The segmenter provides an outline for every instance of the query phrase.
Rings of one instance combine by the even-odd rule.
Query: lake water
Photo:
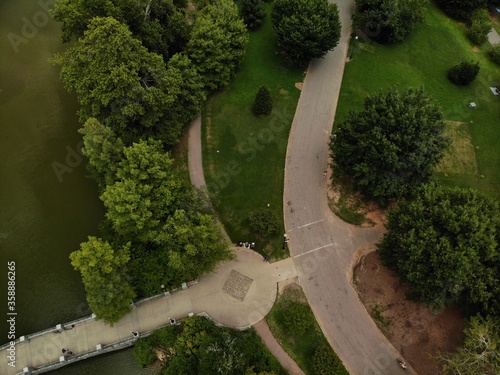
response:
[[[58,78],[58,69],[49,64],[48,58],[63,48],[60,38],[60,28],[47,14],[45,2],[50,6],[50,1],[26,0],[0,0],[0,241],[0,266],[2,311],[7,311],[6,294],[7,262],[16,262],[16,309],[17,313],[16,332],[17,337],[44,329],[90,314],[79,274],[70,266],[69,255],[90,235],[98,235],[97,226],[104,216],[104,210],[95,185],[87,176],[84,161],[78,153],[81,136],[76,132],[80,126],[76,118],[77,104],[75,98],[64,90]],[[57,374],[136,374],[143,373],[134,362],[131,349],[85,361],[52,373]],[[0,326],[0,345],[7,342],[7,322]],[[53,168],[59,168],[59,175]]]

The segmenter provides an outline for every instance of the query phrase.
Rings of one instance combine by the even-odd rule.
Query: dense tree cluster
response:
[[[424,0],[406,0],[402,1],[386,0],[356,0],[356,10],[353,16],[353,22],[355,27],[361,30],[369,37],[381,43],[392,43],[404,41],[408,38],[411,32],[418,23],[422,23],[424,19],[424,9],[427,2]]]
[[[246,375],[280,375],[286,373],[275,359],[263,345],[253,330],[237,331],[226,328],[218,328],[210,321],[203,317],[196,316],[182,320],[182,325],[177,327],[170,326],[159,330],[149,337],[139,339],[134,352],[137,361],[143,367],[152,364],[156,358],[152,352],[153,348],[162,348],[167,355],[160,372],[161,375],[198,374],[203,375],[207,374]]]
[[[333,178],[342,177],[352,178],[355,188],[367,196],[383,204],[405,197],[411,197],[419,187],[430,179],[433,169],[443,155],[449,141],[442,134],[443,128],[442,115],[436,103],[424,94],[423,89],[410,89],[404,92],[399,92],[393,88],[386,92],[382,92],[369,96],[365,101],[364,110],[360,112],[351,112],[345,121],[339,125],[330,142],[330,146],[333,163]]]
[[[201,105],[208,93],[226,86],[241,63],[248,38],[246,28],[232,0],[198,1],[195,10],[188,12],[186,0],[89,0],[56,0],[53,17],[62,24],[63,40],[72,43],[68,49],[53,57],[53,62],[61,67],[60,77],[65,87],[75,94],[80,105],[79,116],[83,126],[80,131],[84,139],[83,153],[89,158],[88,170],[99,186],[101,200],[107,209],[106,218],[102,225],[102,240],[92,237],[71,255],[72,265],[81,272],[89,304],[98,317],[112,324],[128,312],[133,298],[159,292],[161,284],[169,288],[213,270],[219,261],[229,259],[232,255],[206,203],[207,199],[180,178],[166,150],[177,143],[184,129],[200,111]]]
[[[488,0],[436,0],[436,2],[444,11],[446,13],[453,18],[463,21],[469,21],[474,11],[481,8],[486,8]]]
[[[259,28],[262,24],[266,15],[266,11],[265,6],[263,0],[242,0],[241,7],[241,14],[245,23],[249,30],[255,30]]]
[[[431,184],[423,188],[413,201],[401,203],[398,207],[390,211],[386,225],[387,231],[378,246],[378,252],[384,264],[390,267],[411,286],[413,296],[436,308],[459,301],[470,310],[478,310],[484,314],[500,316],[500,232],[500,213],[498,201],[469,189],[451,188]]]
[[[337,45],[340,37],[341,29],[338,8],[335,3],[330,3],[326,0],[276,0],[273,5],[272,12],[272,17],[273,27],[276,32],[278,47],[291,61],[303,65],[307,64],[312,58],[319,58],[323,56]]]

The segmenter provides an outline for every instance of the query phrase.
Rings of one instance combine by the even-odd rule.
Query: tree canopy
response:
[[[340,37],[341,29],[338,8],[335,3],[330,3],[326,0],[276,0],[273,5],[272,12],[272,16],[273,28],[276,32],[278,47],[289,59],[299,64],[307,64],[312,58],[319,58],[323,56],[337,45]]]
[[[111,17],[128,26],[132,33],[149,51],[160,54],[167,60],[176,53],[182,51],[189,38],[189,32],[182,9],[180,9],[170,0],[133,1],[125,0],[56,0],[52,14],[55,20],[62,23],[62,36],[64,42],[76,41],[83,36],[93,18],[98,17]]]
[[[382,43],[392,43],[405,41],[418,23],[422,23],[424,19],[424,9],[427,3],[427,0],[356,0],[356,10],[353,16],[353,20],[354,26],[358,29],[363,30],[366,35],[375,40]]]
[[[175,210],[176,204],[182,194],[182,185],[173,172],[172,161],[167,154],[162,151],[160,143],[156,141],[141,141],[123,150],[124,158],[119,162],[116,175],[116,182],[106,186],[101,198],[107,210],[106,216],[112,224],[114,229],[119,235],[130,238],[137,239],[142,242],[153,241],[159,234],[165,221]]]
[[[188,56],[194,63],[198,72],[202,76],[204,85],[207,92],[213,92],[227,85],[242,62],[248,40],[248,33],[245,25],[239,15],[238,8],[232,0],[216,0],[198,12],[186,50]]]
[[[402,203],[397,207],[389,212],[386,225],[387,231],[378,246],[378,252],[384,264],[390,267],[410,285],[413,296],[436,308],[458,301],[464,301],[471,311],[477,309],[484,313],[500,316],[500,246],[500,213],[498,201],[470,189],[452,188],[431,184],[423,187],[414,200]]]
[[[423,89],[409,89],[401,93],[392,87],[388,92],[381,92],[371,95],[365,99],[364,110],[360,112],[351,112],[345,121],[339,125],[330,142],[331,155],[333,160],[333,178],[342,177],[352,178],[355,188],[367,196],[382,204],[413,195],[417,188],[429,180],[435,166],[442,157],[449,142],[442,134],[443,129],[442,114],[436,103],[424,94]]]
[[[166,375],[192,374],[253,375],[277,375],[286,373],[275,358],[269,353],[253,330],[238,331],[231,329],[218,327],[212,322],[203,317],[195,316],[183,320],[181,327],[169,326],[156,331],[152,336],[139,339],[134,352],[136,359],[143,365],[151,364],[156,357],[148,354],[155,348],[164,348],[169,355],[162,367],[161,374]]]
[[[487,0],[436,0],[436,2],[444,11],[446,13],[453,18],[464,21],[469,21],[474,11],[474,10],[487,7]]]
[[[130,311],[131,304],[136,295],[128,280],[127,267],[130,257],[129,253],[130,249],[130,243],[118,248],[113,248],[109,243],[95,237],[88,237],[88,241],[81,244],[80,250],[74,252],[70,254],[71,263],[75,269],[80,271],[86,292],[86,297],[90,307],[98,319],[102,319],[107,323],[112,325],[117,322]]]
[[[493,375],[500,374],[500,321],[490,316],[484,318],[480,316],[476,316],[471,318],[464,331],[465,335],[464,345],[456,351],[441,354],[439,358],[443,365],[444,374],[477,375]]]

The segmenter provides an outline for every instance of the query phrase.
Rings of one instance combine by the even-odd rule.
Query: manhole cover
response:
[[[222,291],[238,300],[243,302],[250,287],[253,281],[254,280],[235,270],[231,270],[231,271],[223,286]]]

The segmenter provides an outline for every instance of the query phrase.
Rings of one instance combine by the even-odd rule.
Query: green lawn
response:
[[[218,211],[221,219],[232,241],[253,241],[257,243],[257,250],[269,253],[274,250],[272,257],[281,257],[286,254],[281,250],[284,226],[282,222],[283,214],[283,173],[288,135],[300,92],[294,84],[303,80],[303,70],[286,66],[276,53],[274,34],[270,23],[269,8],[265,23],[261,29],[250,33],[250,40],[243,65],[227,89],[209,99],[203,110],[203,154],[205,178],[210,192],[217,193]],[[280,220],[280,229],[272,239],[260,239],[251,232],[248,221],[250,211],[268,206],[275,211]],[[250,112],[258,87],[265,84],[270,88],[274,104],[273,114],[266,117],[256,117]]]
[[[266,319],[269,326],[274,336],[287,353],[291,356],[306,374],[314,375],[313,359],[316,349],[324,345],[330,347],[319,326],[311,310],[301,289],[293,288],[288,288],[284,292],[278,299],[269,313]],[[287,326],[285,320],[285,315],[290,313],[292,303],[302,303],[306,305],[305,321],[309,322],[310,326],[306,329],[304,334],[291,334],[287,330]],[[330,375],[350,375],[340,362],[340,369]]]
[[[436,173],[438,179],[447,184],[475,187],[479,190],[496,196],[500,196],[500,149],[497,144],[500,137],[500,96],[494,96],[489,89],[490,85],[500,82],[500,68],[489,61],[485,54],[486,49],[475,52],[465,35],[465,28],[447,17],[433,6],[429,6],[424,24],[418,26],[408,41],[396,45],[384,46],[368,41],[359,40],[354,49],[354,59],[346,65],[336,117],[335,127],[344,119],[349,111],[362,109],[364,98],[369,94],[393,85],[402,89],[409,87],[422,87],[441,105],[446,120],[459,121],[467,132],[461,136],[469,139],[469,153],[477,167],[471,172],[455,168],[451,170]],[[481,70],[477,79],[469,87],[458,87],[449,82],[446,75],[448,69],[463,60],[479,61]],[[477,110],[468,109],[469,102],[476,102]],[[455,154],[456,161],[455,165],[460,165],[461,154]]]

